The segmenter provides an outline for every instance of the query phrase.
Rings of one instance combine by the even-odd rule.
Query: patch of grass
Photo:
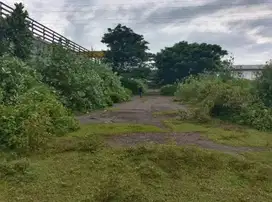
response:
[[[175,146],[150,145],[148,146],[140,146],[135,148],[119,149],[113,149],[107,148],[95,153],[75,151],[52,155],[47,157],[33,158],[31,162],[31,166],[37,176],[32,182],[27,182],[13,183],[0,179],[0,185],[1,201],[38,201],[42,202],[53,201],[63,202],[72,201],[91,201],[95,202],[112,201],[124,202],[129,201],[137,202],[166,201],[190,201],[194,202],[203,201],[207,201],[211,202],[216,201],[234,202],[249,201],[270,201],[272,190],[272,180],[271,178],[272,164],[263,164],[250,160],[211,151],[189,147],[183,148]]]
[[[43,154],[51,155],[53,153],[60,153],[76,151],[94,153],[103,149],[105,145],[104,140],[101,136],[97,136],[93,135],[94,136],[87,136],[89,137],[83,136],[82,137],[76,136],[72,136],[62,137],[52,138],[47,145],[40,153]]]
[[[40,149],[39,154],[43,154],[50,155],[56,153],[60,153],[76,151],[82,151],[87,152],[94,153],[101,150],[105,148],[106,145],[104,141],[106,136],[122,134],[139,133],[150,132],[161,133],[166,131],[162,129],[155,126],[150,125],[138,124],[114,123],[93,123],[91,124],[86,124],[82,125],[78,131],[70,133],[65,136],[61,137],[53,137],[48,141],[47,145]]]
[[[270,148],[270,151],[254,152],[248,152],[241,154],[245,157],[244,158],[248,159],[252,161],[259,162],[265,165],[267,164],[272,165],[272,151]],[[271,174],[272,176],[272,173]]]
[[[75,132],[69,134],[69,136],[77,136],[84,137],[82,136],[105,135],[113,135],[117,134],[134,133],[153,132],[164,132],[164,130],[155,126],[151,125],[137,124],[117,123],[100,123],[98,124],[91,124],[81,125],[81,129]]]
[[[168,116],[172,116],[170,117],[174,116],[178,116],[179,115],[179,111],[177,110],[171,110],[167,111],[160,111],[152,113],[153,117]]]
[[[261,132],[256,130],[230,125],[221,125],[210,123],[212,124],[201,124],[193,123],[178,121],[171,120],[169,121],[165,121],[164,124],[173,131],[178,132],[198,132],[210,139],[214,141],[222,144],[226,144],[236,146],[244,146],[259,147],[263,147],[272,148],[272,133]]]

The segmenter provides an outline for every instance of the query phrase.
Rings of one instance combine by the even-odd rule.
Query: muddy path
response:
[[[162,120],[175,117],[176,115],[172,115],[154,116],[154,113],[159,112],[166,112],[177,111],[185,108],[180,103],[174,102],[172,97],[168,97],[156,95],[152,95],[141,98],[137,97],[133,97],[131,101],[125,103],[117,104],[107,110],[99,111],[86,115],[76,117],[82,124],[91,123],[136,123],[152,125],[163,127]],[[152,142],[158,144],[166,144],[170,142],[180,145],[195,145],[203,148],[216,150],[228,153],[235,153],[251,151],[261,151],[261,148],[239,147],[235,147],[216,143],[204,137],[199,132],[177,133],[170,132],[166,133],[141,133],[120,135],[111,137],[107,139],[107,143],[111,146],[123,146],[123,147]]]

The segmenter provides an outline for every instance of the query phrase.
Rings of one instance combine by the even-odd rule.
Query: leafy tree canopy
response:
[[[1,47],[5,45],[5,49],[2,49],[1,54],[5,52],[7,52],[24,60],[28,58],[29,57],[31,53],[31,49],[32,41],[33,40],[31,31],[28,28],[28,23],[26,20],[28,16],[28,12],[24,10],[24,5],[21,3],[15,3],[15,7],[14,11],[10,15],[5,18],[1,18],[0,21],[0,33]]]
[[[220,69],[223,64],[222,57],[227,55],[228,53],[227,51],[222,49],[221,46],[203,43],[200,44],[196,43],[189,43],[184,41],[177,43],[171,47],[167,47],[158,53],[155,58],[155,63],[158,70],[158,77],[162,82],[164,84],[173,83],[177,80],[182,79],[190,75],[194,75],[206,71],[215,71]]]
[[[149,48],[148,47],[149,42],[145,41],[143,35],[140,35],[134,32],[131,28],[119,24],[113,29],[109,28],[107,33],[105,33],[101,41],[102,43],[107,44],[108,50],[105,55],[105,61],[113,65],[113,70],[119,73],[125,72],[132,67],[137,66],[143,62],[148,60],[150,54],[146,52]]]

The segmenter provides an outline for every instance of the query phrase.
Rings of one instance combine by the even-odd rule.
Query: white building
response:
[[[241,74],[242,77],[246,79],[253,80],[255,77],[257,72],[261,71],[263,69],[264,65],[234,65],[234,71],[240,74]]]

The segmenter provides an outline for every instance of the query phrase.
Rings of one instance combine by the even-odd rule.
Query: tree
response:
[[[222,68],[223,62],[221,58],[229,53],[225,50],[224,50],[218,45],[214,45],[203,43],[200,44],[196,43],[190,43],[183,41],[175,44],[171,47],[167,47],[159,52],[155,57],[155,65],[158,69],[158,77],[162,84],[168,84],[173,83],[177,80],[180,80],[190,75],[193,75],[201,73],[205,71],[216,71]]]
[[[24,10],[24,5],[21,3],[15,3],[15,8],[11,15],[7,16],[5,20],[6,22],[5,33],[5,37],[8,42],[9,42],[9,47],[12,47],[10,51],[12,55],[14,55],[24,60],[28,58],[29,57],[31,53],[31,49],[32,41],[33,40],[31,31],[28,28],[29,26],[27,21],[26,20],[28,16],[28,12]]]
[[[9,42],[8,44],[6,32],[7,27],[7,23],[5,19],[4,18],[0,16],[0,56],[4,55],[3,54],[8,52]]]
[[[256,89],[259,96],[266,106],[271,107],[272,107],[272,60],[269,60],[264,67],[256,76],[257,76],[255,81],[256,85]]]
[[[149,64],[141,64],[136,68],[132,68],[123,73],[122,72],[122,76],[126,77],[130,77],[131,79],[131,77],[141,79],[147,79],[150,74],[152,70],[151,71],[152,66]]]
[[[113,66],[113,70],[119,73],[124,72],[133,67],[137,66],[143,62],[148,60],[149,54],[145,51],[149,50],[148,46],[149,42],[145,41],[143,36],[136,33],[130,28],[118,24],[114,29],[108,28],[108,33],[105,33],[101,41],[103,43],[108,45],[109,50],[105,52],[105,60]]]

